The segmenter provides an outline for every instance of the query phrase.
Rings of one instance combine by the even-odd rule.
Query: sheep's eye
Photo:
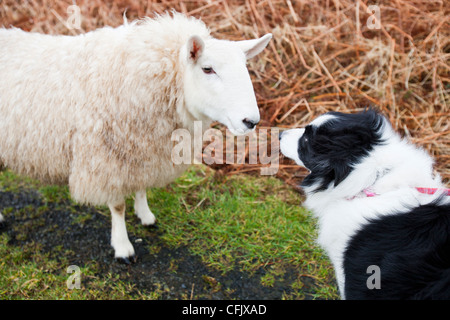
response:
[[[203,67],[202,69],[205,74],[211,74],[215,73],[215,72],[212,67]]]

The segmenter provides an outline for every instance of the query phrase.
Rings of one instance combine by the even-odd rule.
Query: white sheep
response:
[[[199,20],[174,12],[125,24],[117,28],[106,27],[78,36],[56,36],[25,32],[18,29],[0,29],[0,163],[14,171],[53,184],[68,184],[73,199],[78,202],[96,205],[108,204],[112,215],[111,244],[115,251],[115,257],[125,262],[135,257],[134,249],[128,238],[125,222],[125,198],[135,192],[135,212],[145,226],[155,223],[155,217],[148,207],[145,188],[165,186],[183,173],[188,166],[173,164],[171,160],[171,133],[180,127],[192,131],[195,119],[202,121],[204,130],[215,120],[221,122],[234,134],[244,134],[254,128],[260,117],[250,77],[246,67],[246,60],[260,53],[270,41],[271,33],[255,40],[231,41],[214,39],[205,25]]]

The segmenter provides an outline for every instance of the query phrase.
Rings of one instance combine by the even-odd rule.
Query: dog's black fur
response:
[[[344,256],[344,271],[346,276],[345,289],[345,295],[347,299],[450,299],[450,205],[440,205],[437,200],[436,203],[417,207],[408,212],[395,214],[371,221],[351,238]],[[380,280],[381,278],[380,289],[369,289],[366,282],[370,276],[366,267],[371,265],[377,265],[381,270]]]
[[[318,127],[310,125],[305,127],[305,132],[299,142],[298,151],[300,158],[304,164],[311,172],[302,183],[303,187],[312,185],[319,183],[315,191],[321,191],[326,189],[332,181],[336,186],[346,178],[351,171],[352,166],[358,163],[362,157],[367,156],[374,146],[382,143],[380,129],[383,122],[383,117],[374,110],[370,109],[364,112],[355,114],[346,114],[335,112],[328,112],[336,118]]]

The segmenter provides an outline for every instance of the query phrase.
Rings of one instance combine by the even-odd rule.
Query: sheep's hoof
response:
[[[153,229],[157,230],[159,229],[159,225],[155,222],[156,223],[144,225],[145,228],[149,229]]]
[[[137,261],[137,256],[135,255],[128,257],[116,257],[115,260],[121,264],[130,265],[132,263],[136,263]]]

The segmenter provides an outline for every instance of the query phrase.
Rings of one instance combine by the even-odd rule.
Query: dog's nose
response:
[[[248,127],[246,128],[253,129],[259,122],[260,121],[249,120],[251,119],[245,118],[245,119],[241,121]]]
[[[284,133],[284,131],[283,131],[279,133],[279,140],[281,140],[282,136]]]

